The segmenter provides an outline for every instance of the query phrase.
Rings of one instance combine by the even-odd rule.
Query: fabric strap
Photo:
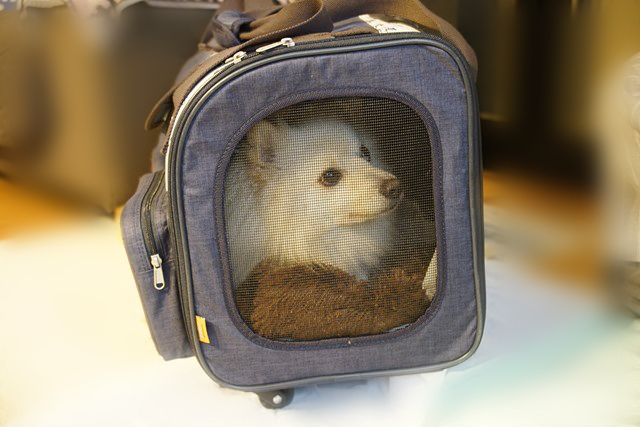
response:
[[[270,0],[227,0],[221,5],[219,16],[230,11],[242,12],[237,8],[252,7],[261,7],[257,11],[236,15],[242,24],[233,32],[234,21],[226,24],[216,19],[210,28],[219,47],[226,49],[216,54],[194,69],[184,80],[173,87],[153,108],[145,124],[146,129],[152,129],[163,123],[174,105],[179,105],[201,75],[216,67],[235,53],[253,45],[274,42],[286,37],[295,37],[330,33],[333,29],[333,23],[362,14],[380,14],[405,19],[436,31],[445,39],[458,48],[476,75],[477,69],[477,60],[474,52],[455,28],[450,24],[429,10],[418,0],[301,0],[279,7]]]

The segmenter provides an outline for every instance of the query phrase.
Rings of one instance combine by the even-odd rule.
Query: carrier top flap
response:
[[[249,47],[281,40],[286,37],[291,37],[298,42],[315,40],[332,37],[333,23],[362,14],[380,14],[405,19],[434,30],[458,49],[470,66],[475,77],[477,73],[477,59],[473,50],[453,26],[429,10],[418,0],[302,0],[277,8],[272,8],[266,12],[247,13],[246,16],[261,16],[241,26],[243,31],[238,32],[239,44],[215,54],[193,69],[191,73],[171,88],[156,104],[151,111],[145,123],[145,129],[151,130],[166,122],[176,106],[180,105],[188,93],[203,76],[239,52]]]

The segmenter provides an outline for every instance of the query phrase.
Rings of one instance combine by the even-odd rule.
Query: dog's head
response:
[[[336,121],[321,121],[294,126],[260,121],[249,133],[247,137],[252,178],[259,185],[260,191],[264,191],[265,201],[273,213],[293,221],[304,219],[307,227],[319,227],[344,226],[368,222],[384,216],[395,209],[403,195],[398,178],[383,169],[382,161],[373,143],[360,135],[349,125]]]

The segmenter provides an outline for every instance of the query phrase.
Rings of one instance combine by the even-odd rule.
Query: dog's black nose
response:
[[[380,194],[389,199],[394,200],[399,199],[402,195],[402,190],[400,187],[400,183],[398,179],[394,177],[395,178],[389,178],[383,181],[380,186]]]

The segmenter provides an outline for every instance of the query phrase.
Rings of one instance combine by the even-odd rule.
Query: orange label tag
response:
[[[196,326],[198,334],[199,341],[204,342],[202,343],[210,344],[210,340],[208,334],[206,322],[206,318],[199,316],[195,316],[196,320]]]

